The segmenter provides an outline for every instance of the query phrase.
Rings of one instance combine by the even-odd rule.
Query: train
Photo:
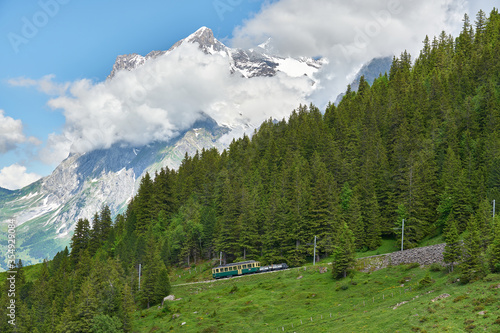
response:
[[[240,262],[228,264],[218,266],[212,269],[212,275],[214,279],[251,274],[273,271],[287,269],[288,265],[285,263],[277,264],[273,264],[266,266],[261,266],[259,261],[251,260],[249,261]]]

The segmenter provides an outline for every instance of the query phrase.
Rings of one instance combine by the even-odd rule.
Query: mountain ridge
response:
[[[172,45],[167,51],[153,51],[144,56],[135,53],[117,56],[117,58],[108,79],[114,78],[119,71],[125,70],[132,71],[143,65],[148,61],[166,55],[185,43],[199,43],[199,49],[206,54],[218,54],[226,58],[231,67],[230,68],[231,73],[239,73],[244,77],[267,76],[274,76],[279,71],[290,74],[283,65],[284,60],[294,62],[293,66],[303,71],[305,75],[311,76],[313,72],[319,69],[327,60],[303,57],[298,59],[281,57],[273,54],[268,54],[265,52],[273,49],[270,47],[266,48],[270,41],[260,44],[257,48],[245,50],[238,48],[232,48],[228,47],[214,37],[213,31],[206,27],[201,27],[194,33]]]

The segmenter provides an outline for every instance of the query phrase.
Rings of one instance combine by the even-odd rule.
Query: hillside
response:
[[[456,282],[458,275],[450,275],[434,267],[419,268],[411,265],[394,266],[370,273],[357,272],[345,280],[335,281],[328,272],[324,274],[319,273],[319,267],[330,267],[326,262],[315,267],[311,266],[268,274],[254,275],[236,279],[227,279],[211,283],[173,287],[172,292],[179,301],[166,301],[163,308],[154,308],[134,314],[134,321],[138,332],[164,331],[181,332],[349,332],[448,332],[500,331],[500,319],[498,312],[500,305],[499,289],[500,285],[500,274],[491,275],[471,285],[463,285]],[[426,277],[430,277],[430,283],[425,285]]]

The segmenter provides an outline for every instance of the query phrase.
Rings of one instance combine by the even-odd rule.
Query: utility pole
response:
[[[141,276],[141,264],[139,264],[139,289],[140,291],[141,282],[140,284]]]
[[[404,227],[405,219],[403,219],[402,222],[402,231],[401,246],[401,251],[403,251],[404,239]]]
[[[493,222],[494,224],[495,212],[495,200],[493,200]]]
[[[314,238],[314,250],[313,265],[315,265],[315,261],[316,257],[315,258],[316,248],[316,235]]]
[[[222,250],[220,253],[220,267],[222,264]]]

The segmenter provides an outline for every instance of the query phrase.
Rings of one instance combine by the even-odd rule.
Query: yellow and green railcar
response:
[[[219,266],[212,269],[213,278],[217,279],[219,278],[235,276],[254,273],[259,272],[260,264],[259,262],[253,260],[249,261],[241,262],[229,264]]]

